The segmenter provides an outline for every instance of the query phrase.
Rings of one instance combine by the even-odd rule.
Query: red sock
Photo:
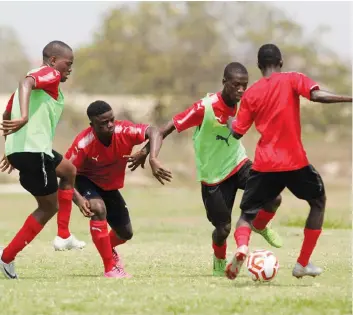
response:
[[[4,250],[1,258],[3,262],[8,263],[14,260],[17,254],[24,249],[24,247],[30,243],[43,228],[43,226],[36,220],[32,214],[28,216],[28,217],[22,227],[10,243]]]
[[[250,238],[251,230],[249,227],[245,226],[241,226],[235,229],[234,236],[236,243],[237,247],[244,245],[248,246]]]
[[[267,225],[270,220],[274,217],[275,213],[276,212],[268,212],[262,209],[257,213],[257,214],[255,218],[252,222],[253,227],[258,230],[263,230]]]
[[[72,207],[72,201],[74,189],[64,190],[59,189],[58,192],[58,198],[59,208],[57,216],[58,233],[56,234],[60,237],[64,239],[70,237],[69,224]]]
[[[212,246],[214,251],[214,255],[219,259],[225,259],[226,257],[226,253],[227,245],[226,241],[222,246],[219,246],[217,245],[213,242]]]
[[[110,241],[112,248],[116,247],[117,246],[125,243],[127,241],[125,240],[119,239],[114,231],[115,230],[110,230],[109,234],[110,240]]]
[[[321,233],[321,229],[319,230],[314,230],[305,228],[304,231],[304,238],[301,250],[300,255],[297,261],[299,263],[304,267],[308,264],[309,260],[314,249],[316,245],[318,239]]]
[[[115,262],[113,258],[112,249],[110,242],[110,238],[108,234],[108,228],[106,220],[100,221],[96,221],[90,220],[90,230],[92,237],[93,242],[95,245],[103,261],[105,272],[111,271],[115,265]]]

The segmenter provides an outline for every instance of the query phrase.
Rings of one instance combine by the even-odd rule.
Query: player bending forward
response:
[[[301,139],[300,116],[300,95],[314,102],[328,103],[347,102],[352,102],[352,97],[340,96],[320,90],[318,84],[303,74],[295,72],[280,72],[283,64],[280,50],[274,44],[265,44],[258,50],[258,65],[263,77],[249,88],[243,95],[240,109],[236,119],[228,122],[229,128],[236,139],[240,139],[249,129],[254,121],[257,130],[261,135],[256,149],[254,162],[252,168],[240,206],[243,213],[255,213],[287,187],[296,197],[307,201],[310,208],[304,231],[304,238],[300,254],[294,267],[292,274],[298,278],[305,276],[317,276],[322,273],[322,269],[313,265],[309,261],[318,239],[321,233],[324,217],[326,198],[324,184],[320,175],[308,161]],[[252,223],[264,229],[271,218],[260,209]],[[236,256],[233,261],[228,267],[228,277],[232,279],[237,270]]]
[[[231,136],[226,124],[229,116],[234,117],[237,111],[237,105],[247,87],[248,81],[248,72],[242,64],[234,62],[227,65],[224,70],[223,81],[223,91],[216,93],[208,94],[185,111],[174,116],[172,120],[162,127],[161,131],[165,137],[176,129],[179,133],[189,128],[195,127],[193,138],[194,148],[196,158],[197,176],[201,184],[202,197],[208,219],[215,228],[212,234],[212,246],[214,251],[213,260],[213,276],[225,276],[226,260],[227,238],[231,230],[231,218],[235,197],[238,189],[244,190],[252,164],[248,158],[242,143]],[[234,235],[236,243],[240,250],[238,258],[241,264],[247,250],[251,228],[250,224],[242,216],[237,223]],[[256,225],[252,228],[264,237],[271,246],[282,247],[282,242],[278,234],[270,228],[258,229]],[[143,165],[149,151],[147,145],[142,151],[138,152],[131,157],[129,166],[133,171],[141,164]],[[272,216],[281,203],[280,195],[276,196],[264,206],[264,212]]]
[[[54,239],[53,245],[55,250],[61,251],[75,249],[81,249],[85,247],[86,243],[77,239],[74,235],[70,233],[69,226],[70,219],[72,208],[72,203],[75,179],[76,173],[76,169],[71,162],[64,158],[61,154],[54,150],[52,150],[53,158],[53,163],[55,168],[56,176],[60,178],[58,193],[59,198],[59,207],[57,215],[57,235]],[[60,75],[53,75],[53,69],[49,66],[44,66],[35,71],[30,74],[37,82],[36,89],[41,88],[47,93],[53,92],[60,81]],[[10,120],[14,97],[15,93],[13,93],[9,100],[3,115],[3,120]],[[0,170],[3,172],[7,171],[9,175],[14,168],[9,162],[5,154],[0,164]],[[81,198],[83,196],[75,196]],[[75,201],[77,203],[76,198]]]
[[[171,180],[171,173],[162,167],[157,158],[163,139],[162,135],[158,129],[144,124],[134,124],[128,121],[121,121],[115,120],[111,106],[103,101],[96,101],[88,106],[87,112],[90,122],[90,127],[81,132],[76,138],[65,156],[77,167],[77,175],[75,185],[79,193],[89,201],[89,211],[81,210],[85,216],[91,217],[90,228],[92,239],[103,261],[105,277],[114,278],[120,278],[131,277],[125,272],[123,264],[115,247],[122,244],[131,239],[133,235],[129,212],[125,202],[119,191],[124,185],[125,172],[127,160],[131,153],[134,146],[143,143],[146,139],[150,140],[151,146],[150,165],[154,176],[161,182]],[[111,228],[109,234],[107,222]]]

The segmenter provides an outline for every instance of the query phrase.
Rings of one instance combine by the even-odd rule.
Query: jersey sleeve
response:
[[[239,110],[236,116],[236,119],[233,121],[232,126],[233,131],[237,133],[237,134],[244,135],[249,129],[254,121],[252,112],[247,98],[246,95],[243,95],[240,106]]]
[[[14,97],[15,93],[13,93],[10,98],[8,102],[5,110],[9,113],[11,113],[13,104]]]
[[[291,73],[291,80],[292,86],[295,91],[298,95],[302,96],[310,100],[310,95],[312,90],[315,90],[320,89],[319,84],[310,78],[305,75],[301,73],[300,73],[295,72]]]
[[[143,143],[146,139],[146,132],[150,125],[146,124],[135,124],[129,121],[124,121],[120,123],[122,124],[116,125],[116,132],[120,133],[133,145],[137,145]]]
[[[65,155],[65,158],[72,162],[74,166],[78,169],[80,169],[84,162],[85,158],[85,154],[84,149],[79,149],[78,144],[78,139],[76,138],[74,142],[73,142],[71,146],[68,150]]]
[[[27,75],[27,77],[32,77],[35,81],[35,85],[34,89],[41,89],[45,90],[48,89],[52,89],[53,87],[57,87],[60,83],[61,77],[60,72],[50,67],[42,67],[36,71],[32,72]]]
[[[173,122],[176,129],[179,133],[187,129],[201,125],[203,121],[205,110],[204,106],[202,104],[202,100],[200,100],[184,111],[178,114],[173,117]]]

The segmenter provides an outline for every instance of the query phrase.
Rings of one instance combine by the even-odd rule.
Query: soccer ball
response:
[[[255,250],[248,256],[247,263],[247,268],[250,274],[253,281],[268,282],[274,279],[276,275],[279,268],[279,263],[277,258],[271,251],[265,250]]]

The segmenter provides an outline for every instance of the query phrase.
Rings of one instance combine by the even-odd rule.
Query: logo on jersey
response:
[[[226,138],[220,135],[216,135],[216,140],[217,140],[226,141],[224,142],[228,145],[226,146],[230,146],[229,143],[229,139],[231,135],[231,134],[230,132],[227,138]]]
[[[96,156],[98,157],[93,157],[91,158],[97,162],[98,162],[99,155]]]

